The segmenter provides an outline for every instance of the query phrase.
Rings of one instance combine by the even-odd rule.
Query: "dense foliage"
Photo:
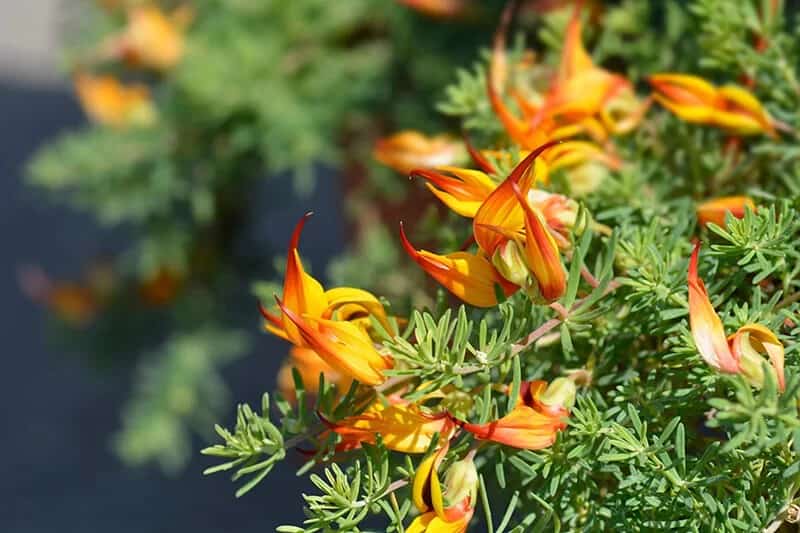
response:
[[[223,460],[207,472],[232,471],[242,493],[255,498],[276,463],[301,449],[314,491],[304,496],[306,520],[280,530],[294,532],[370,530],[372,515],[383,515],[386,531],[516,531],[775,531],[797,520],[800,461],[798,330],[800,149],[800,100],[797,14],[779,1],[694,0],[690,2],[627,0],[619,2],[520,2],[509,5],[492,32],[482,35],[487,51],[474,49],[475,66],[450,72],[452,81],[438,101],[422,100],[457,121],[450,138],[405,131],[376,145],[377,158],[414,178],[407,187],[428,186],[431,205],[446,204],[433,225],[421,217],[407,218],[398,238],[388,233],[390,255],[365,252],[349,260],[364,273],[417,266],[450,292],[426,297],[407,287],[400,295],[365,274],[359,283],[390,299],[351,287],[324,287],[304,270],[301,258],[303,217],[288,242],[284,287],[260,291],[266,328],[293,345],[275,395],[265,394],[260,413],[240,405],[234,429],[217,428],[222,442],[204,451]],[[464,16],[477,6],[468,2],[407,2],[428,9],[449,7]],[[446,255],[416,248],[423,242]],[[396,255],[404,247],[412,262]]]

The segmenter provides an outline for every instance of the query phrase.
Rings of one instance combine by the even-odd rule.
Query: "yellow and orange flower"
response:
[[[396,0],[401,4],[417,11],[427,16],[444,19],[457,18],[465,15],[470,9],[474,7],[472,0]]]
[[[179,63],[183,56],[185,47],[184,31],[193,17],[193,11],[188,6],[180,7],[168,15],[155,5],[143,5],[130,8],[127,14],[127,24],[123,31],[109,40],[107,45],[108,55],[123,60],[130,64],[160,71],[167,71]]]
[[[765,134],[776,137],[776,123],[763,106],[750,92],[739,86],[731,84],[718,87],[699,77],[691,75],[668,73],[650,75],[650,82],[655,91],[654,98],[663,106],[686,122],[715,126],[737,135],[750,135]]]
[[[393,366],[391,359],[378,352],[368,332],[369,315],[378,320],[387,330],[391,330],[385,310],[379,300],[369,292],[354,288],[344,287],[325,290],[317,280],[305,272],[298,250],[300,236],[304,225],[310,214],[306,214],[297,224],[292,236],[288,253],[283,295],[277,304],[283,313],[279,316],[262,308],[262,313],[266,319],[265,329],[299,347],[312,349],[334,369],[367,385],[375,385],[384,381],[383,371]]]
[[[461,251],[444,255],[416,249],[409,241],[401,225],[401,240],[408,254],[430,275],[456,296],[469,304],[481,307],[490,307],[497,304],[495,286],[499,286],[508,297],[521,287],[536,300],[553,301],[562,295],[566,286],[566,278],[557,242],[547,225],[538,206],[530,204],[527,198],[533,185],[545,171],[545,163],[535,158],[552,144],[548,144],[533,151],[513,170],[503,183],[493,189],[477,207],[479,197],[489,190],[489,180],[476,171],[451,171],[458,179],[431,172],[421,173],[439,187],[439,197],[465,215],[473,217],[473,235],[478,247],[477,254]]]
[[[464,162],[466,155],[462,142],[448,135],[439,135],[430,137],[416,131],[406,130],[397,133],[389,137],[377,140],[373,154],[378,161],[401,173],[406,174],[417,168],[427,168],[442,167]]]
[[[586,134],[598,141],[604,141],[609,134],[623,134],[635,129],[649,106],[649,101],[641,102],[636,96],[631,83],[621,75],[610,72],[595,65],[586,51],[581,38],[582,26],[580,16],[583,2],[577,2],[567,29],[559,68],[550,77],[552,81],[547,89],[530,91],[525,95],[524,90],[512,86],[509,90],[523,116],[518,116],[507,106],[501,95],[508,74],[505,46],[505,37],[510,19],[508,11],[497,33],[487,83],[489,99],[493,109],[511,138],[522,147],[530,149],[551,140],[566,139],[581,134]]]
[[[689,316],[691,333],[699,353],[709,366],[723,373],[740,374],[754,386],[759,388],[763,386],[765,377],[762,368],[763,356],[766,355],[770,360],[775,379],[781,391],[785,389],[784,362],[784,347],[775,334],[761,324],[748,324],[739,328],[735,334],[726,337],[723,324],[710,301],[705,285],[698,273],[699,252],[701,245],[699,240],[695,245],[689,264],[688,277],[689,301]]]
[[[696,209],[698,222],[700,226],[706,226],[711,222],[721,227],[725,226],[726,213],[730,213],[734,217],[739,219],[743,218],[747,209],[754,211],[756,207],[752,199],[746,196],[730,196],[712,199],[699,204]]]
[[[75,76],[75,90],[82,107],[89,118],[96,123],[115,127],[140,126],[151,124],[156,119],[156,112],[150,97],[150,92],[147,86],[139,84],[124,85],[117,79],[111,76],[94,76],[84,73],[80,73]]]
[[[329,423],[331,430],[343,437],[336,450],[346,451],[358,448],[363,443],[374,444],[379,433],[383,443],[388,449],[411,454],[424,453],[430,446],[437,433],[442,442],[449,440],[455,429],[455,425],[446,413],[430,413],[423,407],[395,396],[388,397],[388,404],[377,398],[362,414],[348,417],[335,423]]]
[[[458,423],[461,427],[479,439],[492,441],[520,449],[537,450],[546,448],[554,444],[558,432],[566,428],[565,419],[568,417],[575,398],[575,384],[567,378],[558,378],[549,385],[544,381],[522,382],[518,403],[508,414],[497,420],[482,424]]]
[[[405,531],[409,533],[465,533],[474,512],[479,482],[478,473],[473,461],[473,451],[463,459],[455,462],[448,468],[443,484],[440,480],[438,470],[450,446],[446,444],[422,461],[416,471],[412,488],[412,499],[420,514]]]
[[[292,403],[296,403],[296,392],[292,369],[296,369],[301,377],[306,393],[316,395],[319,391],[319,379],[322,374],[326,383],[336,385],[338,394],[346,392],[352,382],[351,378],[334,369],[321,358],[314,350],[293,346],[290,350],[289,355],[282,365],[277,378],[278,389],[284,397]]]

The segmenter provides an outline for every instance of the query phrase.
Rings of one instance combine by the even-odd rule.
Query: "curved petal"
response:
[[[330,318],[334,313],[338,314],[337,319],[345,321],[349,321],[364,313],[374,316],[387,331],[392,331],[383,305],[378,298],[369,292],[361,289],[346,287],[339,287],[325,291],[324,295],[327,302],[327,307],[322,316],[324,318]]]
[[[320,357],[332,367],[345,375],[353,378],[366,385],[378,385],[386,379],[382,372],[392,367],[388,360],[378,353],[368,335],[356,325],[348,322],[340,322],[306,316],[301,317],[287,307],[279,303],[284,314],[297,328],[305,346],[312,348]]]
[[[401,223],[400,229],[401,241],[406,251],[427,273],[458,298],[471,305],[478,307],[491,307],[498,304],[495,289],[496,284],[500,284],[507,296],[514,293],[518,288],[502,279],[492,265],[485,257],[464,252],[456,252],[444,255],[439,255],[423,250],[416,250],[408,240]]]
[[[491,441],[522,449],[535,450],[547,448],[555,442],[557,433],[566,427],[566,423],[559,418],[550,416],[526,405],[518,405],[505,416],[497,420],[483,424],[473,424],[465,423],[461,427],[479,439]]]
[[[774,370],[779,389],[782,393],[785,389],[785,377],[784,368],[785,350],[783,345],[775,334],[763,325],[753,323],[741,327],[730,339],[734,352],[741,355],[746,348],[742,344],[747,342],[750,348],[761,354],[767,355]]]
[[[491,256],[499,244],[505,240],[504,232],[513,234],[521,231],[524,226],[524,220],[525,216],[514,194],[513,186],[517,185],[525,194],[536,181],[546,181],[537,177],[547,173],[547,167],[543,160],[536,160],[547,149],[557,145],[559,141],[553,141],[543,145],[532,151],[514,168],[510,174],[487,198],[476,213],[473,223],[473,232],[478,246],[487,254]],[[499,232],[491,228],[502,228],[503,232]]]
[[[698,274],[698,259],[701,245],[699,240],[695,245],[689,264],[688,276],[689,316],[691,333],[697,348],[700,354],[707,364],[718,370],[728,373],[738,373],[740,369],[738,360],[731,351],[726,338],[723,325],[711,303],[703,281]]]
[[[562,263],[558,245],[552,234],[548,229],[540,212],[531,207],[522,192],[516,184],[512,184],[512,189],[525,214],[525,251],[528,267],[538,283],[540,293],[544,300],[551,302],[561,297],[566,289],[566,272]]]
[[[294,229],[290,243],[287,260],[283,294],[281,302],[283,307],[301,316],[306,315],[317,317],[321,317],[327,306],[327,301],[321,284],[315,279],[304,271],[298,250],[299,240],[305,223],[312,214],[308,213],[303,216]],[[291,320],[283,319],[283,326],[286,336],[291,342],[303,346],[303,337]]]
[[[428,189],[452,210],[462,216],[473,218],[480,206],[495,188],[495,184],[485,173],[474,170],[451,167],[443,167],[439,169],[454,174],[455,178],[435,171],[427,170],[412,170],[412,176],[420,176],[428,181],[427,185]]]
[[[403,402],[387,406],[377,399],[368,409],[359,415],[348,417],[333,425],[332,429],[344,439],[337,449],[355,449],[363,442],[375,444],[378,433],[381,435],[382,442],[388,449],[410,454],[423,453],[429,448],[435,434],[446,440],[451,436],[454,428],[452,421],[444,415],[429,415],[422,412],[416,405]]]

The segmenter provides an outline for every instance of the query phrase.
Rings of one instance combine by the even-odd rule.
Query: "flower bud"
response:
[[[492,258],[492,263],[502,277],[514,284],[524,287],[528,286],[529,271],[522,251],[518,243],[512,240],[508,240],[498,245]]]
[[[577,389],[575,384],[571,379],[564,377],[559,377],[552,381],[545,390],[538,398],[538,401],[546,407],[553,409],[560,409],[568,411],[574,406]]]
[[[478,473],[472,458],[472,453],[465,458],[452,464],[447,471],[444,482],[446,498],[451,505],[459,504],[468,498],[471,505],[475,505],[479,480]]]

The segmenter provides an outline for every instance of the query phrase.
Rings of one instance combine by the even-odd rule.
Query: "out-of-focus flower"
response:
[[[85,326],[94,320],[106,303],[116,283],[114,272],[108,264],[98,263],[90,268],[81,282],[71,281],[53,281],[41,268],[30,266],[21,268],[19,272],[19,281],[22,291],[33,301],[41,304],[49,310],[59,319],[74,326]]]
[[[277,380],[278,389],[284,397],[296,404],[296,392],[292,369],[296,369],[300,375],[306,392],[315,396],[319,391],[319,383],[320,373],[324,376],[326,383],[337,385],[337,392],[341,393],[346,392],[353,379],[337,371],[324,361],[314,350],[293,346],[290,351],[279,372]]]
[[[185,44],[184,32],[194,15],[193,10],[187,6],[183,6],[168,14],[153,5],[142,5],[129,8],[127,15],[127,25],[120,34],[111,38],[106,45],[107,54],[114,58],[122,59],[130,64],[165,72],[178,64],[184,54]]]
[[[448,135],[427,136],[415,131],[406,130],[377,141],[373,153],[374,157],[382,163],[401,173],[406,174],[417,168],[429,168],[449,166],[465,162],[467,155],[462,142]]]
[[[654,98],[663,106],[687,122],[716,126],[736,135],[750,135],[765,134],[776,137],[776,124],[762,105],[750,92],[741,87],[731,84],[718,87],[699,77],[691,75],[668,73],[650,75],[650,82],[655,91]]]
[[[755,205],[752,199],[746,196],[730,196],[712,199],[704,202],[697,206],[697,215],[698,223],[702,226],[706,226],[711,223],[724,227],[727,212],[736,218],[743,218],[747,209],[755,210]]]
[[[283,295],[278,304],[282,312],[280,317],[262,308],[262,313],[266,319],[266,329],[300,347],[311,348],[333,368],[365,384],[376,385],[384,381],[383,371],[391,367],[391,359],[378,352],[367,331],[370,315],[376,318],[387,330],[391,330],[385,310],[379,300],[369,292],[354,288],[344,287],[325,290],[317,280],[305,272],[298,251],[299,241],[303,226],[310,214],[306,214],[297,224],[292,236],[288,253]]]
[[[495,285],[499,286],[506,295],[512,294],[521,286],[533,297],[550,301],[562,296],[565,286],[564,270],[556,240],[547,225],[538,205],[530,205],[528,198],[532,186],[546,170],[544,162],[535,160],[539,154],[552,145],[546,145],[530,153],[511,173],[503,183],[493,189],[475,211],[474,206],[478,197],[488,190],[482,179],[478,183],[476,171],[458,173],[460,181],[439,174],[423,173],[423,177],[429,177],[456,201],[462,215],[473,216],[473,234],[478,247],[478,253],[459,252],[443,255],[415,249],[401,228],[401,238],[406,251],[430,275],[460,299],[475,306],[489,307],[497,304]],[[464,191],[465,177],[482,186]],[[557,219],[560,228],[566,219]],[[556,210],[551,208],[551,216]]]
[[[554,443],[558,432],[565,429],[567,425],[565,421],[575,400],[576,388],[573,382],[567,378],[558,378],[549,385],[543,381],[522,382],[518,403],[508,414],[497,420],[482,424],[459,423],[463,429],[473,434],[476,438],[495,442],[522,449],[537,450],[549,447]]]
[[[521,146],[530,149],[550,140],[565,139],[581,134],[586,134],[597,140],[605,140],[607,136],[627,133],[637,126],[649,105],[649,101],[642,102],[636,97],[631,83],[621,75],[610,72],[595,65],[586,51],[581,38],[582,26],[580,16],[582,2],[577,2],[566,33],[561,60],[558,69],[550,75],[551,82],[546,90],[534,91],[532,95],[513,86],[509,89],[522,113],[519,117],[507,106],[501,95],[505,81],[509,78],[505,48],[505,36],[509,22],[510,14],[505,16],[496,36],[487,84],[490,103],[511,138]]]
[[[374,444],[379,433],[383,444],[389,449],[410,454],[424,453],[430,446],[436,433],[442,441],[448,441],[455,429],[455,425],[446,413],[428,413],[425,408],[397,397],[390,397],[388,406],[378,398],[361,414],[348,417],[335,423],[329,423],[331,430],[340,435],[342,439],[336,450],[343,451],[355,449],[365,443]]]
[[[473,452],[463,459],[455,462],[448,468],[443,485],[439,479],[438,470],[448,450],[448,446],[444,445],[422,461],[416,471],[412,488],[412,499],[420,514],[406,530],[410,533],[465,533],[474,511],[479,482],[477,470],[473,461]]]
[[[781,391],[785,389],[784,364],[784,348],[780,341],[770,330],[759,324],[748,324],[742,327],[734,334],[726,338],[723,324],[710,301],[705,285],[698,273],[699,252],[701,245],[699,240],[695,245],[689,264],[688,276],[690,329],[698,351],[707,364],[720,372],[743,375],[753,386],[762,387],[764,382],[764,375],[761,365],[764,355],[769,356],[775,379]]]
[[[160,269],[156,274],[142,282],[139,287],[139,292],[143,300],[148,304],[154,306],[163,306],[169,304],[179,293],[184,281],[181,275],[168,269]]]
[[[138,84],[124,85],[116,78],[109,76],[94,76],[80,72],[74,79],[76,93],[85,112],[91,120],[100,124],[116,127],[137,126],[143,126],[153,123],[156,118],[156,112],[150,97],[149,89],[144,85]]]
[[[474,7],[472,0],[397,0],[400,4],[404,5],[421,13],[431,17],[447,19],[460,17],[466,14],[470,9]]]

